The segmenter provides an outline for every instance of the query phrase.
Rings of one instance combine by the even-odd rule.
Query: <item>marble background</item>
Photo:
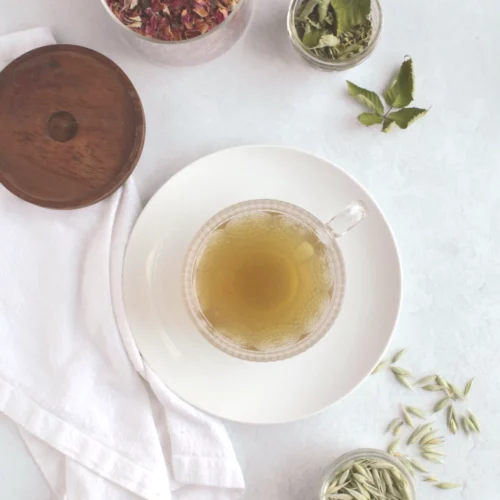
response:
[[[385,28],[378,50],[361,66],[341,74],[318,73],[298,60],[288,43],[285,25],[287,0],[256,0],[256,11],[247,35],[234,49],[216,61],[203,66],[182,69],[157,67],[141,60],[123,46],[111,28],[98,0],[26,0],[19,2],[0,0],[0,34],[42,25],[51,26],[58,41],[88,46],[110,56],[126,71],[142,96],[148,123],[147,141],[135,178],[145,202],[174,172],[201,156],[228,146],[262,143],[293,146],[324,156],[348,171],[370,190],[390,221],[399,244],[404,270],[404,302],[391,352],[401,347],[410,347],[404,365],[419,374],[439,371],[460,385],[473,375],[477,379],[469,402],[483,425],[481,437],[448,437],[446,446],[449,456],[444,466],[432,466],[432,471],[443,478],[464,483],[464,489],[446,493],[419,483],[419,497],[431,500],[458,498],[471,500],[499,498],[500,472],[500,190],[500,8],[496,1],[469,2],[445,0],[384,0]],[[403,401],[429,409],[436,398],[424,392],[408,393],[386,373],[371,378],[349,397],[317,417],[287,425],[261,427],[227,424],[247,480],[246,500],[309,500],[315,497],[323,469],[339,454],[360,446],[386,447],[385,427]],[[345,79],[381,92],[407,53],[413,57],[416,69],[416,106],[433,108],[425,118],[406,131],[396,130],[389,135],[361,127],[355,119],[360,107],[346,95]],[[0,416],[0,500],[50,500],[50,493],[12,425]]]

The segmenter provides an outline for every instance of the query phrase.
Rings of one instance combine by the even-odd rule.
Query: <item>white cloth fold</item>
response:
[[[232,500],[240,497],[244,486],[242,474],[227,434],[221,423],[186,404],[165,387],[143,360],[128,328],[121,298],[121,273],[126,242],[141,207],[132,180],[108,199],[94,206],[74,211],[55,211],[33,206],[17,198],[0,185],[0,409],[19,426],[21,434],[57,499],[127,500],[131,499]],[[41,28],[0,37],[0,66],[34,47],[55,43],[48,29]]]

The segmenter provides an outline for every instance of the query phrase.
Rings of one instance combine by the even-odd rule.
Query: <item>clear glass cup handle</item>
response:
[[[339,238],[344,235],[364,219],[368,212],[367,208],[364,202],[360,201],[357,201],[350,204],[328,222],[326,225],[332,232],[335,238]]]

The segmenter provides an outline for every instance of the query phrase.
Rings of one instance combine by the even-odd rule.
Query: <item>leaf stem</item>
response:
[[[384,118],[387,118],[388,115],[393,109],[392,105],[389,110],[385,113]]]

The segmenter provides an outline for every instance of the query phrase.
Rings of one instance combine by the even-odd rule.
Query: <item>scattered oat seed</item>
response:
[[[450,403],[450,398],[448,397],[446,397],[438,401],[434,407],[433,412],[436,413],[442,410]]]
[[[448,386],[454,397],[454,399],[458,399],[463,400],[465,399],[465,397],[461,390],[459,388],[452,384],[448,382]]]
[[[403,376],[398,374],[395,374],[395,377],[400,384],[406,387],[411,390],[413,390],[413,388],[409,381]]]
[[[452,434],[456,434],[457,430],[457,423],[456,421],[454,409],[452,405],[450,405],[448,411],[448,415],[447,422],[449,429]]]
[[[434,476],[428,476],[422,479],[426,482],[438,482],[440,481],[439,478],[438,478]]]
[[[468,411],[469,414],[468,417],[473,426],[476,431],[476,432],[480,433],[480,426],[478,421],[475,415],[474,415],[470,409]]]
[[[438,431],[434,430],[427,433],[423,436],[421,438],[419,442],[420,445],[428,445],[431,440],[438,439],[434,436],[436,435]]]
[[[400,418],[396,418],[392,420],[388,426],[386,431],[387,433],[391,432],[390,433],[394,432],[395,428],[401,423],[401,419]]]
[[[464,391],[463,393],[465,397],[467,397],[472,387],[472,386],[474,379],[475,378],[471,378],[467,383],[464,389]]]
[[[397,363],[406,353],[408,349],[405,348],[396,353],[392,359],[392,364]]]
[[[403,427],[404,423],[403,421],[399,421],[401,422],[394,428],[393,433],[394,436],[398,436],[400,433]]]
[[[444,442],[444,438],[440,437],[436,438],[434,438],[430,440],[424,442],[423,444],[426,445],[434,446],[443,444]]]
[[[413,468],[422,473],[428,473],[428,470],[421,464],[416,460],[414,459],[409,459],[410,462]]]
[[[417,385],[423,385],[423,386],[431,384],[435,384],[435,375],[430,375],[432,376],[428,376],[424,377],[417,381]]]
[[[443,390],[443,387],[439,385],[433,384],[429,384],[431,385],[426,385],[422,387],[422,389],[427,391],[436,392]]]
[[[413,420],[410,415],[407,411],[405,407],[404,406],[402,407],[403,417],[406,424],[413,428],[414,426]]]
[[[421,439],[425,434],[429,432],[432,428],[433,423],[429,423],[422,426],[417,427],[408,439],[407,444],[413,444]]]
[[[418,417],[425,420],[426,416],[425,412],[424,412],[418,408],[410,406],[407,406],[406,408],[408,412],[417,417]]]
[[[410,371],[404,368],[396,366],[391,366],[391,370],[394,374],[399,375],[405,377],[411,377],[412,375]]]
[[[458,488],[462,486],[461,484],[453,483],[440,483],[435,485],[438,488],[446,490],[449,489],[453,489]]]
[[[462,427],[462,428],[466,435],[469,435],[471,431],[474,431],[472,423],[464,416],[462,416],[460,420]]]
[[[380,361],[371,373],[372,375],[376,374],[380,372],[387,367],[389,363],[386,361]]]
[[[429,461],[439,464],[443,464],[444,462],[438,458],[438,457],[433,454],[426,452],[422,452],[421,455],[423,458]]]
[[[387,450],[389,454],[394,455],[395,452],[399,445],[400,439],[396,439],[389,445],[388,450]]]

